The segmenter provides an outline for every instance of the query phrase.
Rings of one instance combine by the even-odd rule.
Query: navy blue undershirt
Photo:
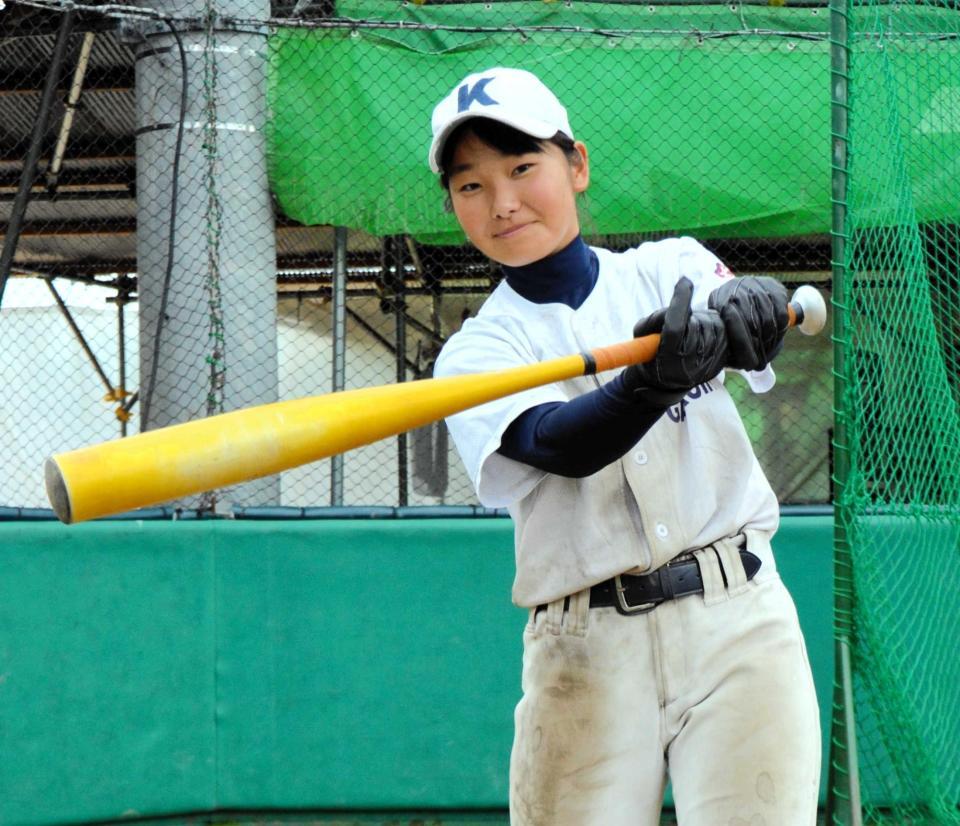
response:
[[[646,404],[633,391],[625,387],[622,373],[601,387],[567,402],[545,403],[524,411],[507,427],[498,450],[503,455],[545,471],[563,476],[577,478],[590,475],[623,456],[660,417],[664,410],[663,406]],[[563,303],[575,310],[579,308],[592,291],[598,279],[599,263],[596,255],[579,236],[565,248],[551,256],[521,267],[501,267],[507,282],[519,295],[533,303]]]
[[[541,260],[519,267],[500,266],[509,286],[528,301],[539,304],[562,303],[577,310],[593,289],[598,279],[599,263],[596,253],[587,246],[579,234],[571,243],[561,250]]]

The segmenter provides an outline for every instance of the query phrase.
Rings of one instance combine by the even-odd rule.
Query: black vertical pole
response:
[[[126,292],[121,290],[117,294],[118,324],[118,363],[119,375],[118,400],[120,407],[118,411],[123,410],[126,401],[126,359],[125,336],[125,324],[124,311],[127,298]],[[121,437],[126,437],[128,429],[126,419],[122,413],[119,417]]]
[[[35,177],[37,163],[42,149],[54,96],[60,79],[63,62],[76,13],[72,8],[63,14],[54,49],[43,89],[31,140],[24,163],[18,189],[13,204],[4,239],[3,249],[0,253],[0,305],[10,272]]]
[[[405,262],[405,248],[403,236],[394,236],[393,241],[393,255],[395,292],[394,293],[396,364],[396,379],[398,383],[406,381],[406,315],[404,266]],[[408,440],[406,432],[398,434],[398,504],[402,507],[408,505]]]

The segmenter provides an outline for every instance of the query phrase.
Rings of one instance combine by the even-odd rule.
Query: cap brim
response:
[[[470,110],[460,113],[448,122],[440,133],[434,136],[429,153],[429,164],[432,171],[437,174],[441,171],[439,163],[447,137],[462,123],[473,118],[485,118],[503,123],[536,138],[543,139],[552,137],[559,131],[557,126],[541,120],[517,117],[508,112],[498,111],[499,107],[490,106],[482,110]]]

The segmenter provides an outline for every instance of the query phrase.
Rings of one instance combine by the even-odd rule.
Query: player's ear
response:
[[[579,156],[579,160],[572,159],[571,163],[573,188],[575,193],[580,193],[585,191],[589,184],[590,175],[589,168],[589,158],[587,149],[584,143],[577,140],[574,144],[574,149]]]

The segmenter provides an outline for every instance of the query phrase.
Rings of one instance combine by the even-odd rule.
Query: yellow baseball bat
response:
[[[650,335],[595,350],[500,371],[436,378],[339,392],[247,408],[54,455],[44,463],[47,495],[58,518],[68,524],[108,516],[281,472],[413,429],[472,407],[536,386],[652,360],[659,343],[659,335]],[[822,328],[826,313],[821,295],[811,287],[800,287],[789,307],[790,325],[812,334]]]

